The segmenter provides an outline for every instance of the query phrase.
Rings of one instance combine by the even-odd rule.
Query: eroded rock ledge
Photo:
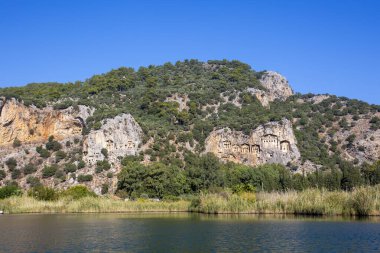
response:
[[[91,114],[91,109],[81,105],[75,110],[71,107],[64,110],[55,110],[51,107],[40,109],[33,106],[27,106],[13,98],[11,99],[0,98],[0,146],[11,144],[16,138],[22,142],[29,143],[45,141],[49,136],[53,135],[58,141],[74,135],[80,135],[82,130],[83,124],[88,116]]]
[[[290,162],[294,162],[298,161],[300,157],[300,153],[297,147],[297,143],[293,131],[291,121],[284,119],[279,122],[271,122],[261,126],[251,131],[250,135],[246,135],[239,131],[235,131],[228,128],[221,129],[213,131],[206,140],[206,152],[210,152],[213,153],[223,161],[229,161],[254,166],[267,163],[277,163],[286,165]]]

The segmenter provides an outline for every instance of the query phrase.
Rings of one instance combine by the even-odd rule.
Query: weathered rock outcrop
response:
[[[0,146],[13,143],[16,138],[22,142],[28,143],[44,141],[50,136],[53,135],[58,141],[68,137],[81,134],[82,128],[86,118],[91,113],[90,109],[84,106],[78,106],[75,111],[72,107],[64,110],[55,110],[51,107],[40,109],[33,106],[26,106],[15,99],[8,99],[2,98],[0,104]]]
[[[258,100],[262,103],[263,106],[269,106],[269,103],[277,99],[282,100],[286,100],[290,96],[294,94],[293,91],[285,77],[276,72],[272,71],[266,71],[259,80],[261,84],[266,90],[266,91],[259,90],[254,88],[248,88],[247,91],[256,96]]]
[[[352,117],[346,115],[346,120],[352,126],[348,130],[344,128],[338,128],[338,124],[335,129],[338,129],[332,137],[327,134],[320,136],[326,139],[326,143],[330,144],[331,141],[338,143],[338,146],[341,150],[341,156],[347,160],[351,162],[357,160],[360,164],[365,162],[368,163],[372,163],[380,160],[380,129],[375,130],[371,128],[369,121],[372,119],[369,117],[364,117],[359,119],[355,121],[352,120]],[[346,140],[351,136],[354,136],[352,143],[350,143]],[[380,117],[380,113],[376,113],[371,115],[373,116]],[[330,151],[330,155],[334,155],[332,151]]]
[[[213,131],[206,140],[206,152],[209,152],[213,153],[223,161],[230,161],[254,166],[267,163],[277,163],[286,165],[290,162],[296,162],[300,158],[300,154],[296,144],[296,139],[293,132],[291,121],[284,119],[280,122],[271,122],[261,126],[251,131],[250,135],[246,135],[239,131],[234,131],[228,128]]]
[[[108,153],[108,159],[112,162],[117,162],[119,156],[123,157],[126,155],[135,155],[137,152],[142,141],[142,137],[143,133],[141,128],[130,114],[123,114],[111,119],[102,120],[102,126],[99,130],[91,131],[84,142],[84,156],[85,160],[89,165],[93,165],[97,161],[105,159],[105,158],[101,151],[103,149],[107,149]]]

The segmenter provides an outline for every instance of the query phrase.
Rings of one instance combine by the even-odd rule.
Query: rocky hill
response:
[[[24,87],[0,89],[0,186],[13,180],[26,189],[38,183],[60,188],[64,188],[81,183],[86,184],[99,194],[116,191],[118,181],[117,176],[126,163],[124,159],[134,159],[147,166],[156,162],[186,171],[190,164],[189,157],[201,157],[208,153],[214,154],[220,161],[246,165],[254,167],[265,164],[281,164],[294,173],[312,173],[316,171],[345,170],[348,166],[365,166],[380,160],[380,107],[355,100],[328,95],[295,94],[286,79],[278,73],[271,71],[255,72],[249,65],[236,61],[210,61],[206,63],[195,60],[174,63],[167,63],[161,66],[142,67],[136,71],[130,68],[122,68],[92,77],[82,82],[61,84],[57,83],[31,84]]]

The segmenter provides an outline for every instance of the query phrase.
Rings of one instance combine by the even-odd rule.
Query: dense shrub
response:
[[[36,150],[42,158],[49,158],[51,154],[50,153],[47,149],[42,148],[42,146],[38,146],[36,149]]]
[[[77,165],[77,168],[80,169],[84,168],[86,165],[84,161],[82,160],[80,160]]]
[[[48,178],[54,176],[57,170],[58,170],[58,166],[56,165],[52,165],[50,166],[45,166],[42,170],[42,177],[44,178]]]
[[[101,192],[102,195],[107,194],[109,190],[109,185],[106,183],[102,185]]]
[[[162,198],[167,195],[172,195],[177,196],[188,191],[185,175],[184,175],[183,171],[176,167],[172,166],[166,166],[160,163],[154,163],[149,166],[145,166],[137,162],[132,162],[127,165],[124,168],[118,176],[119,181],[118,184],[118,190],[126,192],[131,197],[135,198],[144,193],[149,195],[149,197],[157,197]]]
[[[58,199],[59,195],[59,193],[54,189],[40,185],[32,188],[28,191],[28,195],[38,200],[49,201],[53,201]]]
[[[96,172],[99,173],[103,171],[103,170],[108,171],[111,167],[110,163],[106,160],[101,160],[103,161],[97,161],[96,168]]]
[[[40,180],[39,179],[39,178],[32,176],[28,176],[26,180],[27,183],[32,187],[40,186],[41,184]]]
[[[101,152],[106,160],[108,157],[108,150],[104,148],[103,149],[102,147]]]
[[[55,155],[56,163],[57,163],[66,158],[66,153],[63,151],[60,150],[56,152]]]
[[[6,164],[10,171],[14,170],[17,166],[17,161],[13,158],[8,158],[10,159],[6,160],[5,164]]]
[[[96,197],[96,194],[92,191],[89,190],[86,186],[82,185],[78,185],[76,186],[70,187],[70,188],[62,192],[62,196],[69,197],[73,199],[79,199],[85,197]]]
[[[65,181],[66,179],[66,175],[64,171],[60,169],[58,169],[55,173],[54,177],[61,180],[61,181]]]
[[[25,165],[23,169],[23,173],[26,175],[31,174],[37,171],[37,167],[34,165],[30,163],[26,165]]]
[[[50,136],[48,141],[45,145],[47,150],[57,151],[61,149],[62,149],[62,145],[57,141],[55,141],[53,136]]]
[[[93,176],[89,174],[80,174],[79,176],[78,174],[77,181],[80,182],[88,182],[93,180]]]
[[[6,176],[6,172],[4,170],[0,170],[0,180],[3,180]]]
[[[11,173],[11,178],[14,180],[19,179],[21,176],[21,170],[17,169],[13,169]]]
[[[77,166],[74,164],[72,163],[68,163],[64,165],[64,171],[67,173],[71,173],[76,171],[77,170]]]
[[[8,198],[8,197],[20,195],[22,194],[21,190],[18,186],[12,185],[5,185],[7,186],[0,187],[0,199]]]
[[[21,146],[21,141],[19,139],[15,138],[13,142],[13,147],[16,148]]]

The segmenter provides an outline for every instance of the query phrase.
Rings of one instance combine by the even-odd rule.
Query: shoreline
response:
[[[46,211],[38,212],[14,212],[10,213],[6,212],[1,213],[0,216],[18,215],[39,214],[50,214],[54,215],[63,214],[116,214],[129,214],[133,215],[148,214],[164,214],[169,215],[174,214],[189,214],[202,215],[209,216],[207,215],[216,216],[221,216],[225,215],[232,216],[241,216],[250,215],[259,217],[261,216],[276,217],[276,216],[300,218],[342,218],[353,219],[380,218],[380,214],[371,214],[363,216],[359,215],[330,214],[311,214],[289,213],[281,213],[269,212],[265,213],[255,212],[235,212],[237,213],[229,212],[209,213],[189,211],[171,211],[167,210],[155,211],[144,210],[142,211],[98,211],[100,212],[92,211],[68,212],[44,212]]]

